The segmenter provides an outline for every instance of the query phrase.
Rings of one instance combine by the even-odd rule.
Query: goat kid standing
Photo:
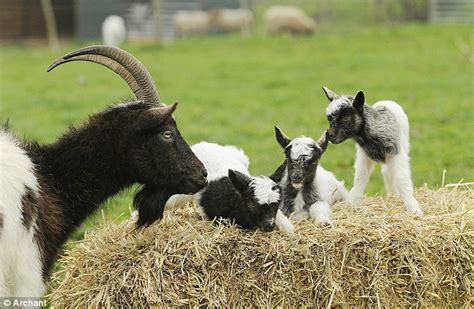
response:
[[[422,211],[414,195],[413,184],[411,179],[409,150],[410,146],[409,139],[409,124],[407,116],[401,106],[392,101],[380,101],[371,106],[365,104],[365,97],[363,92],[359,91],[355,97],[337,94],[326,87],[322,88],[330,103],[326,109],[326,115],[329,122],[328,137],[332,143],[338,144],[350,138],[356,142],[356,153],[354,185],[349,194],[349,201],[355,204],[361,203],[367,183],[376,163],[381,163],[385,186],[388,194],[401,197],[407,210],[417,215],[422,215]]]
[[[335,202],[347,199],[347,191],[344,186],[344,183],[337,180],[335,176],[319,165],[319,161],[328,146],[328,141],[326,131],[318,142],[308,137],[301,136],[292,140],[284,134],[280,128],[275,127],[275,131],[276,139],[283,149],[286,158],[284,162],[271,177],[274,180],[278,181],[282,190],[282,201],[280,208],[284,214],[296,220],[300,220],[309,217],[317,224],[330,224],[331,207]]]

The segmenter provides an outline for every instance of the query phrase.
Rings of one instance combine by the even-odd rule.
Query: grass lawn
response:
[[[257,34],[249,38],[237,36],[189,39],[166,45],[140,46],[124,46],[146,65],[155,79],[165,102],[181,101],[176,114],[181,132],[190,144],[205,140],[225,144],[233,144],[243,148],[251,160],[251,173],[256,174],[269,174],[282,162],[283,154],[274,138],[273,126],[278,125],[292,137],[304,135],[318,138],[327,126],[324,112],[327,101],[320,88],[325,85],[336,91],[352,94],[363,88],[368,104],[383,99],[393,99],[403,106],[411,121],[412,169],[415,186],[427,183],[432,187],[440,186],[443,168],[447,170],[447,182],[456,182],[463,178],[471,182],[474,174],[474,145],[473,66],[457,46],[461,44],[472,45],[472,29],[468,26],[414,25],[318,32],[310,37],[295,37],[285,36],[272,38]],[[109,104],[131,95],[127,85],[117,76],[100,66],[84,62],[68,64],[47,74],[46,69],[53,60],[67,52],[85,45],[76,43],[64,47],[59,53],[51,54],[47,48],[29,48],[18,46],[4,46],[0,48],[0,123],[9,119],[12,130],[20,136],[51,143],[62,134],[71,124],[78,125],[90,114],[101,110]],[[351,188],[355,150],[351,140],[339,145],[331,145],[320,162]],[[122,216],[116,220],[128,217],[133,189],[129,190],[110,200],[105,208],[85,224],[74,238],[79,238],[82,232],[101,222]],[[368,187],[369,194],[380,194],[384,192],[382,178],[377,168]]]

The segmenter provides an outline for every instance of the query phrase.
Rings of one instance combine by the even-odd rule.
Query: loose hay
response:
[[[417,191],[417,197],[426,215],[418,219],[408,214],[398,200],[377,197],[366,200],[365,206],[357,207],[340,204],[335,207],[333,217],[335,226],[322,228],[305,221],[297,223],[296,235],[286,235],[280,232],[267,233],[242,231],[234,227],[214,226],[200,219],[193,207],[168,213],[162,222],[138,233],[125,223],[109,226],[89,234],[60,261],[64,269],[53,275],[54,291],[49,297],[51,304],[58,307],[110,306],[117,307],[140,307],[146,304],[158,306],[193,306],[232,307],[263,306],[267,307],[304,305],[314,307],[343,305],[358,306],[436,306],[469,307],[472,287],[473,225],[474,193],[469,189],[441,189],[436,192],[423,187]]]

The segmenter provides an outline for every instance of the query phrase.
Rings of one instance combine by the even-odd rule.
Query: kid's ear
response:
[[[242,192],[246,190],[250,184],[251,180],[252,179],[248,176],[238,171],[229,169],[228,172],[228,176],[230,180],[236,189],[240,192]]]
[[[356,96],[353,102],[353,107],[359,112],[360,112],[364,109],[363,108],[365,101],[365,97],[363,91],[359,91],[356,95]]]
[[[330,102],[338,98],[340,96],[334,92],[327,87],[325,86],[322,87],[322,88],[327,98]]]
[[[279,127],[275,126],[275,135],[276,139],[283,149],[285,149],[291,141],[291,139],[283,133],[283,132]]]
[[[327,130],[326,130],[321,137],[318,142],[318,143],[321,148],[322,152],[323,152],[327,149],[328,143],[328,135]]]

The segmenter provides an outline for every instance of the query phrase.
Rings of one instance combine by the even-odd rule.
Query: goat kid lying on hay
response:
[[[209,183],[207,187],[193,195],[173,195],[164,206],[168,209],[186,206],[190,202],[195,202],[204,220],[212,220],[216,219],[216,223],[221,223],[227,221],[233,222],[241,228],[253,230],[258,228],[267,232],[273,231],[276,227],[285,232],[292,233],[294,228],[291,222],[278,208],[281,201],[281,190],[275,181],[265,176],[251,176],[249,170],[249,159],[243,150],[231,145],[222,145],[206,142],[201,142],[192,146],[192,150],[208,171],[207,179]]]
[[[64,63],[81,60],[98,63],[112,70],[123,78],[131,88],[139,101],[124,103],[112,106],[100,113],[91,116],[85,124],[66,133],[57,141],[48,145],[21,141],[5,130],[0,130],[0,297],[41,297],[44,291],[44,285],[61,246],[72,232],[109,197],[135,183],[143,185],[133,201],[139,212],[138,226],[146,226],[161,218],[166,200],[175,193],[194,193],[205,187],[207,174],[203,165],[196,157],[180,134],[172,115],[177,103],[167,106],[161,103],[158,92],[148,71],[135,57],[120,49],[103,46],[93,46],[70,53],[52,64],[48,71]]]
[[[298,305],[321,307],[341,305],[345,306],[396,307],[418,306],[429,307],[468,307],[471,296],[474,216],[474,195],[470,187],[449,189],[445,188],[434,191],[424,187],[417,190],[416,197],[425,206],[425,217],[415,217],[402,210],[403,206],[398,199],[378,197],[366,199],[363,207],[336,204],[332,215],[335,226],[322,228],[309,221],[301,221],[297,224],[295,234],[251,232],[222,225],[217,226],[202,220],[194,207],[188,207],[167,213],[162,221],[137,234],[132,224],[122,223],[91,232],[60,260],[62,270],[53,275],[53,291],[49,298],[53,306],[74,308],[88,306],[139,307],[146,304],[161,307],[169,306],[256,307],[292,307]]]

